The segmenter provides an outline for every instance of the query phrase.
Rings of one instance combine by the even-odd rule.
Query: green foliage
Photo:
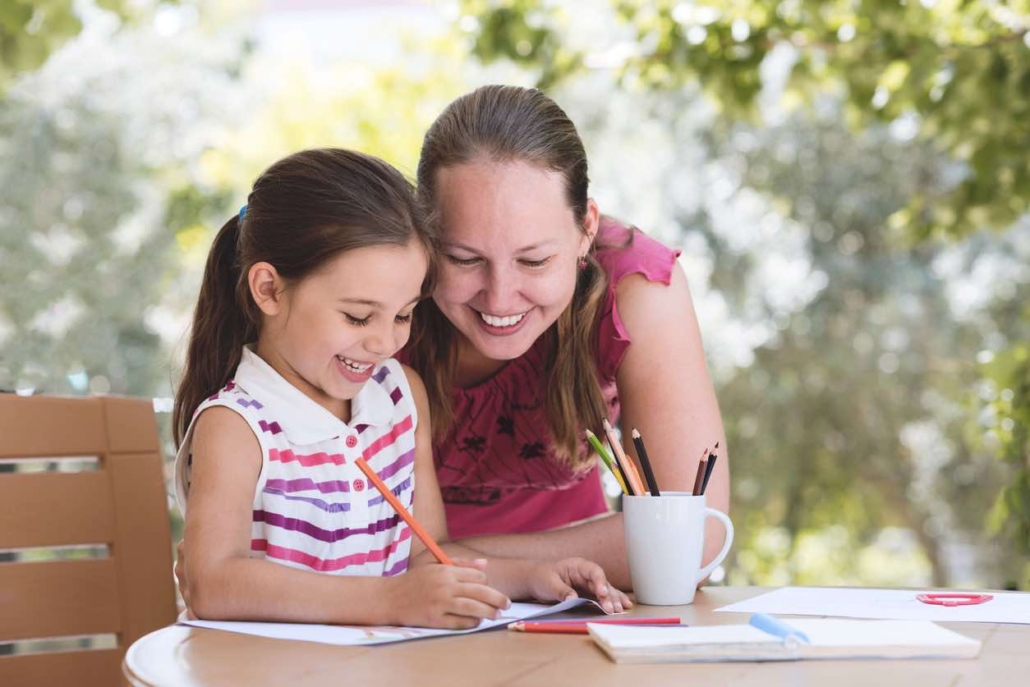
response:
[[[784,0],[778,1],[706,0],[702,2],[614,0],[615,14],[633,30],[635,47],[622,62],[622,78],[628,87],[665,90],[696,82],[731,119],[757,117],[756,98],[762,87],[759,66],[777,49],[794,62],[782,104],[810,103],[826,92],[842,92],[849,105],[848,120],[858,128],[908,115],[917,116],[921,134],[966,167],[964,175],[941,196],[917,194],[891,220],[921,238],[937,232],[956,236],[987,224],[1006,227],[1030,206],[1030,96],[1030,1],[1001,3],[948,0],[932,3],[874,0]],[[466,0],[462,8],[478,18],[480,28],[473,38],[475,55],[490,60],[504,57],[538,69],[541,87],[548,87],[582,67],[590,52],[601,52],[610,46],[589,44],[581,48],[559,48],[570,43],[569,30],[558,11],[528,0]]]
[[[16,74],[32,71],[43,65],[47,58],[64,43],[78,35],[82,28],[82,19],[75,13],[75,0],[3,0],[0,4],[0,91]],[[115,13],[123,19],[129,19],[139,4],[125,0],[94,0],[98,7]]]

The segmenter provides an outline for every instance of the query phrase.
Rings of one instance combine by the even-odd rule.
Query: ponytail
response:
[[[195,309],[183,373],[175,398],[173,413],[173,429],[176,446],[181,444],[196,410],[205,399],[223,388],[232,377],[240,361],[243,345],[257,340],[258,330],[251,300],[247,293],[248,285],[239,263],[238,252],[241,218],[235,216],[224,224],[215,238],[207,261],[197,304]]]

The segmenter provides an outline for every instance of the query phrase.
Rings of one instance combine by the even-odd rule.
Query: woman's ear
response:
[[[583,235],[581,238],[580,249],[577,254],[582,258],[587,254],[595,239],[599,228],[599,223],[600,215],[598,205],[593,199],[588,199],[586,211],[583,223]]]
[[[251,266],[248,272],[248,283],[251,296],[258,307],[264,314],[270,316],[277,315],[283,307],[282,298],[284,290],[283,281],[274,266],[266,262],[258,262]]]

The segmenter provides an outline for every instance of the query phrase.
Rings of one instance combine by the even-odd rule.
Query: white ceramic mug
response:
[[[686,492],[663,492],[660,497],[646,496],[623,496],[623,513],[628,559],[635,597],[638,603],[649,605],[683,605],[692,603],[698,583],[707,577],[726,557],[733,541],[734,529],[729,517],[723,512],[705,506],[705,496],[695,496]],[[704,547],[705,523],[708,517],[715,517],[722,522],[726,530],[725,544],[713,561],[703,568],[700,567]]]

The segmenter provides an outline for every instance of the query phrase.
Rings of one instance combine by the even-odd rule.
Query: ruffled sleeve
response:
[[[608,275],[608,288],[599,321],[597,360],[602,382],[614,382],[618,369],[631,341],[619,315],[615,298],[617,287],[623,278],[632,274],[641,274],[649,281],[657,281],[666,285],[670,283],[674,265],[681,252],[668,247],[636,228],[624,225],[610,218],[602,218],[596,242],[595,258]]]

